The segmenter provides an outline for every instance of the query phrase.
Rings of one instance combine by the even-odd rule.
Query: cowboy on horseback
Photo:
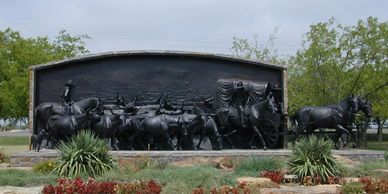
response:
[[[234,83],[234,90],[232,100],[232,105],[234,102],[234,106],[235,105],[243,127],[247,127],[246,126],[244,115],[244,107],[246,106],[249,99],[249,95],[247,91],[245,89],[242,81],[239,81]]]
[[[71,96],[72,96],[72,91],[73,87],[75,87],[72,80],[70,79],[66,81],[64,85],[65,85],[65,87],[62,94],[61,99],[62,106],[65,108],[66,112],[68,115],[72,115],[73,113],[72,108],[73,100]]]

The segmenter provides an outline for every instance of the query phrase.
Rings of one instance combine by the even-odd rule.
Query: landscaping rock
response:
[[[348,178],[344,178],[344,181],[347,183],[355,182],[359,182],[359,178],[351,177],[346,177]]]
[[[0,193],[5,194],[28,194],[37,193],[41,193],[43,186],[29,187],[21,187],[5,186],[1,186],[0,189]]]
[[[349,167],[351,167],[356,166],[360,164],[360,162],[358,161],[351,160],[351,159],[345,156],[336,155],[332,155],[336,158],[336,160],[339,162]]]
[[[296,175],[286,174],[284,176],[284,182],[291,183],[293,183],[297,181],[298,177]]]
[[[32,170],[32,167],[15,167],[13,166],[9,163],[0,163],[0,169],[11,169],[26,170]]]
[[[260,189],[260,193],[263,194],[340,194],[341,192],[341,186],[339,185],[327,185],[309,186],[305,186],[294,185],[290,186],[280,186],[280,188],[266,188]]]
[[[247,185],[251,186],[255,186],[261,188],[278,188],[279,186],[278,184],[272,181],[268,178],[256,177],[240,177],[236,179],[239,184],[243,184],[241,183],[246,182]]]
[[[213,165],[218,168],[221,169],[228,171],[233,171],[236,164],[236,160],[232,158],[226,157],[222,157],[224,158],[218,158],[214,160]]]

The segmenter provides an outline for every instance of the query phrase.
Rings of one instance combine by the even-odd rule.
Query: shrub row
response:
[[[94,179],[90,177],[87,181],[83,181],[80,177],[73,179],[69,179],[63,178],[57,180],[57,185],[47,185],[43,188],[42,193],[45,194],[71,194],[75,193],[80,194],[92,194],[96,193],[111,194],[129,194],[133,193],[150,194],[159,194],[161,191],[161,186],[153,180],[147,181],[137,180],[130,183],[120,183],[107,181],[101,182],[94,181]]]

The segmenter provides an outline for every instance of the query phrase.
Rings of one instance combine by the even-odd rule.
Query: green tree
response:
[[[280,58],[273,47],[275,36],[271,35],[267,43],[260,45],[256,35],[253,41],[234,37],[232,50],[233,54],[243,58],[256,59],[272,63],[284,64],[288,64],[288,87],[289,107],[288,111],[292,114],[300,107],[308,105],[322,105],[333,104],[352,94],[361,96],[371,101],[373,105],[373,115],[379,122],[378,139],[382,140],[381,126],[388,117],[388,37],[388,22],[379,22],[377,18],[369,17],[365,21],[359,20],[356,25],[346,26],[341,25],[333,18],[328,21],[315,24],[310,26],[310,30],[305,36],[302,44],[302,48],[295,55],[288,58]],[[365,141],[366,124],[362,124],[362,137]]]
[[[372,101],[374,114],[375,117],[387,119],[388,113],[388,105],[386,96],[388,92],[388,22],[379,22],[377,18],[369,17],[365,21],[361,20],[354,26],[343,26],[332,19],[327,22],[315,24],[310,26],[310,32],[307,33],[301,49],[297,53],[293,59],[289,69],[289,88],[290,112],[295,111],[297,107],[308,105],[319,105],[332,104],[337,102],[349,95],[354,94],[368,99]],[[365,138],[366,130],[364,126],[363,133]]]
[[[274,64],[284,64],[282,59],[278,56],[277,51],[274,47],[274,41],[276,37],[277,28],[275,28],[273,32],[274,33],[271,33],[268,39],[265,43],[260,43],[261,41],[259,39],[258,35],[254,35],[252,41],[248,40],[249,39],[243,38],[233,37],[233,45],[231,50],[233,54],[234,55],[243,58],[257,60]]]
[[[66,57],[73,57],[88,52],[83,41],[86,38],[90,38],[86,35],[82,35],[72,36],[64,30],[60,31],[58,36],[51,42],[48,37],[23,38],[20,33],[9,28],[8,28],[3,31],[0,31],[0,118],[8,118],[19,119],[28,116],[28,106],[29,76],[29,66],[62,59]]]

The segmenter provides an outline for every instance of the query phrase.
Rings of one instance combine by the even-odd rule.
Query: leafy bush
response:
[[[330,184],[341,184],[341,185],[345,183],[345,179],[341,177],[330,177],[332,176],[328,177],[328,179],[327,183]]]
[[[54,185],[45,185],[41,193],[46,194],[71,193],[84,194],[95,193],[114,194],[115,192],[114,187],[115,189],[116,183],[112,182],[96,182],[91,178],[86,182],[85,182],[80,178],[78,177],[74,179],[58,179],[57,181],[57,185],[53,186]]]
[[[107,142],[94,136],[92,132],[86,130],[81,132],[75,136],[67,143],[63,142],[62,141],[58,147],[59,153],[59,159],[58,166],[52,171],[60,176],[73,177],[83,175],[95,177],[95,176],[100,175],[112,169],[115,165],[115,161],[112,157],[108,152]]]
[[[159,184],[152,180],[148,181],[135,180],[135,181],[131,183],[127,183],[117,184],[114,189],[115,190],[117,194],[140,193],[138,194],[157,194],[161,193],[162,189],[162,188]]]
[[[262,177],[268,178],[272,181],[279,184],[283,181],[284,177],[284,174],[280,171],[266,171],[261,173]]]
[[[363,184],[359,182],[351,182],[353,183],[349,183],[342,185],[341,192],[341,193],[346,194],[360,194],[364,193],[363,186]]]
[[[318,179],[324,183],[327,183],[329,176],[335,177],[339,175],[340,170],[339,166],[335,160],[331,153],[332,147],[332,142],[317,138],[316,136],[311,136],[307,138],[302,138],[296,142],[294,147],[293,147],[291,159],[289,160],[289,164],[290,172],[298,176],[299,179],[302,180],[306,177],[313,177],[314,180]]]
[[[271,158],[261,158],[251,157],[242,161],[241,161],[236,165],[234,173],[239,176],[257,176],[263,171],[272,171],[281,170],[285,165],[283,162],[277,159]]]
[[[374,179],[370,177],[364,177],[360,178],[359,182],[361,182],[363,186],[363,189],[368,193],[388,193],[388,181],[381,179]]]
[[[70,193],[85,194],[97,193],[110,194],[125,194],[129,193],[150,194],[159,194],[161,191],[161,186],[153,180],[147,181],[137,180],[131,183],[119,183],[107,181],[99,182],[93,180],[95,179],[90,178],[86,181],[84,181],[79,177],[73,179],[57,179],[57,185],[45,185],[41,193],[46,194]]]
[[[33,169],[34,172],[37,172],[47,174],[52,172],[56,165],[56,161],[50,160],[44,160],[46,161],[42,161],[34,165],[32,169]]]

